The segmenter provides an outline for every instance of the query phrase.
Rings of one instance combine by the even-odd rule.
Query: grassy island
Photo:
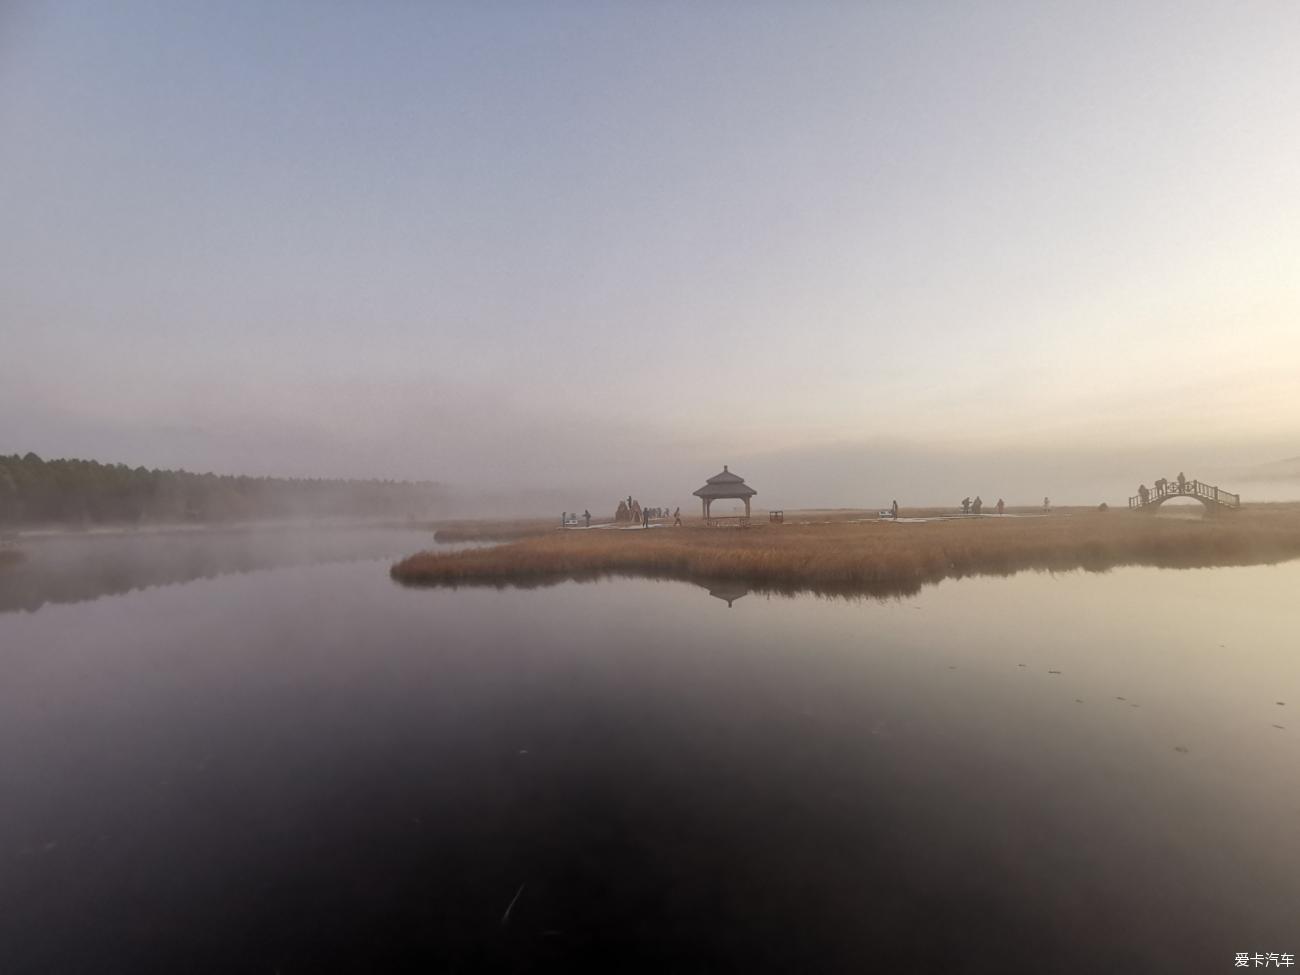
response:
[[[1213,518],[1166,517],[1144,512],[1075,509],[1044,516],[995,516],[894,522],[846,515],[787,516],[785,524],[758,523],[748,529],[716,529],[694,522],[680,528],[575,531],[553,528],[492,547],[446,553],[421,552],[392,566],[392,578],[411,585],[531,586],[611,575],[635,575],[703,582],[734,580],[764,591],[885,594],[914,592],[929,582],[978,574],[1004,575],[1025,570],[1104,570],[1119,566],[1199,567],[1272,563],[1300,557],[1300,505],[1259,505]]]

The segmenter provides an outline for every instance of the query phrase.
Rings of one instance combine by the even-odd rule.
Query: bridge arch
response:
[[[1165,502],[1186,500],[1199,502],[1207,513],[1213,514],[1217,508],[1222,506],[1209,499],[1188,493],[1187,494],[1169,493],[1157,498],[1153,498],[1144,505],[1137,506],[1154,511],[1162,507]]]
[[[1186,498],[1200,502],[1209,514],[1240,508],[1240,496],[1219,487],[1195,480],[1187,480],[1180,474],[1177,481],[1171,482],[1165,479],[1156,480],[1154,489],[1147,489],[1143,484],[1138,494],[1129,499],[1129,509],[1143,509],[1156,510],[1167,501]]]

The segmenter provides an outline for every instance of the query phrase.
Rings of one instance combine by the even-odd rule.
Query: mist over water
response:
[[[136,531],[26,533],[21,539],[20,558],[0,571],[0,612],[16,610],[36,611],[48,603],[78,602],[160,586],[174,585],[234,573],[245,573],[277,567],[400,557],[413,547],[453,551],[473,543],[435,545],[432,531],[386,525],[307,526],[284,523],[207,528],[186,526]]]

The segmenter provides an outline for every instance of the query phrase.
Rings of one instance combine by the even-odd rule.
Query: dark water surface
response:
[[[1221,972],[1233,969],[1235,952],[1300,952],[1300,566],[1022,576],[949,582],[896,601],[777,598],[660,581],[621,580],[530,590],[407,590],[388,580],[389,557],[427,546],[428,537],[394,530],[317,538],[187,539],[152,550],[138,539],[31,542],[28,562],[0,577],[0,973],[562,970],[649,971]]]

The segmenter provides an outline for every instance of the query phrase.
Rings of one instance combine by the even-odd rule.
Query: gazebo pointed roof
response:
[[[743,478],[729,471],[725,464],[723,471],[707,479],[705,485],[693,492],[694,496],[712,499],[742,499],[754,496],[758,492],[744,483]]]
[[[729,467],[725,464],[723,471],[707,479],[707,483],[713,484],[730,483],[743,483],[743,478],[729,471]]]
[[[709,595],[724,601],[730,606],[735,601],[750,593],[750,588],[743,583],[734,581],[724,581],[707,586]]]

